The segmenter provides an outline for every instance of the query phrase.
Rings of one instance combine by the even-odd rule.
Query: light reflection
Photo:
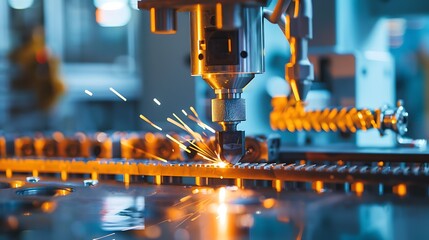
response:
[[[143,196],[138,197],[124,196],[109,196],[104,200],[103,207],[102,211],[103,215],[101,219],[102,223],[102,229],[106,231],[125,231],[131,228],[137,230],[145,228],[144,223],[143,213],[145,206],[145,200]]]
[[[93,93],[90,91],[86,89],[87,90],[84,90],[85,93],[90,96],[93,96]]]
[[[272,198],[267,198],[269,199],[265,199],[263,202],[263,204],[264,208],[265,208],[269,209],[274,207],[276,204],[276,200]]]
[[[159,107],[161,104],[161,103],[157,98],[153,98],[153,100]]]
[[[228,224],[227,207],[226,202],[225,204],[226,193],[226,189],[224,188],[220,188],[219,191],[219,203],[217,207],[218,231],[218,239],[228,239],[227,228]]]
[[[128,101],[127,100],[124,96],[114,89],[114,88],[111,87],[108,89],[124,101]],[[99,25],[103,25],[103,23],[100,23],[104,20],[102,19],[97,19],[97,22],[101,24]],[[102,16],[100,15],[100,17],[104,17]],[[100,14],[102,14],[101,12]],[[97,17],[99,17],[98,15]]]
[[[393,187],[393,192],[401,197],[405,196],[407,193],[407,188],[405,184],[400,184],[398,185]]]
[[[107,140],[108,139],[108,135],[107,134],[103,132],[100,132],[96,134],[96,140],[99,142],[103,142]]]
[[[20,9],[18,10],[26,9],[32,6],[34,1],[35,0],[10,0],[8,1],[10,6],[11,7],[15,9]]]
[[[127,25],[131,18],[131,12],[130,8],[126,5],[123,5],[121,8],[117,9],[102,9],[100,8],[96,9],[95,15],[96,17],[96,21],[100,26],[105,27],[119,27]],[[122,99],[125,101],[127,100]]]
[[[19,188],[23,186],[24,184],[24,182],[22,181],[15,180],[17,181],[12,181],[10,182],[10,186],[13,188]]]
[[[54,211],[55,210],[57,206],[55,202],[44,202],[41,206],[42,211],[46,213],[50,213]]]
[[[221,187],[219,190],[219,203],[225,203],[226,193],[226,189],[225,187]]]
[[[220,162],[216,163],[219,168],[225,168],[228,164],[228,163],[221,161],[223,162]]]
[[[356,182],[353,186],[352,184],[352,189],[355,191],[357,196],[361,196],[364,191],[364,184],[361,182]]]
[[[108,10],[121,8],[122,6],[126,5],[127,1],[125,0],[94,0],[93,2],[96,7],[99,8]]]

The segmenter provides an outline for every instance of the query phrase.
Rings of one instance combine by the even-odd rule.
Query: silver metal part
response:
[[[280,22],[284,22],[284,14],[289,6],[291,0],[278,0],[275,6],[273,11],[270,11],[266,9],[264,9],[264,17],[266,17],[266,19],[272,23],[277,24]],[[283,24],[283,28],[284,26],[286,24]]]
[[[312,4],[311,0],[302,0],[300,1],[293,1],[288,9],[286,25],[286,35],[291,46],[291,60],[286,66],[286,78],[290,85],[294,97],[296,101],[304,101],[311,87],[312,82],[314,78],[314,70],[312,65],[308,58],[308,42],[312,37]]]
[[[85,187],[90,187],[98,185],[98,180],[91,179],[87,179],[83,181]]]
[[[279,155],[280,141],[280,135],[270,135],[268,136],[262,135],[258,136],[246,136],[245,141],[245,148],[246,153],[240,162],[252,163],[259,162],[273,162],[278,159]]]
[[[175,9],[165,8],[152,8],[150,9],[151,31],[152,33],[161,34],[174,34],[176,33],[177,25],[177,18],[176,11]]]
[[[245,101],[240,99],[242,90],[253,78],[255,74],[264,72],[263,45],[263,32],[262,7],[246,7],[236,4],[219,4],[217,5],[199,5],[191,13],[191,55],[192,75],[201,75],[204,80],[215,90],[216,98],[212,102],[212,121],[220,123],[225,131],[230,130],[228,126],[233,126],[234,130],[236,125],[241,121],[245,121]],[[226,21],[225,15],[230,15],[228,27],[218,23]],[[219,15],[222,15],[222,19],[219,19]],[[219,26],[223,30],[218,30]]]
[[[152,32],[161,32],[175,29],[175,11],[187,11],[191,13],[190,19],[191,31],[191,75],[200,76],[214,89],[216,96],[212,101],[212,121],[217,122],[222,126],[222,130],[228,134],[218,134],[219,137],[225,136],[237,131],[237,125],[246,118],[245,113],[245,102],[241,98],[242,89],[254,78],[254,74],[264,73],[264,45],[263,16],[267,17],[271,22],[278,23],[282,29],[286,29],[287,37],[291,45],[292,58],[286,67],[286,77],[290,84],[294,95],[297,101],[304,100],[313,79],[313,68],[308,58],[308,41],[312,36],[312,0],[293,1],[289,0],[279,0],[273,12],[263,11],[263,7],[267,5],[267,1],[251,0],[222,0],[215,2],[205,0],[201,1],[193,0],[186,1],[146,0],[140,0],[138,4],[140,9],[151,9]],[[284,27],[284,13],[288,16],[287,27]],[[220,142],[229,142],[230,139],[216,139]]]
[[[30,177],[26,177],[26,182],[31,183],[36,183],[40,181],[40,179],[41,178],[32,176]]]
[[[216,6],[216,27],[219,29],[226,30],[230,30],[240,28],[242,24],[241,15],[241,6],[238,4],[225,4],[217,3]]]
[[[246,120],[245,107],[245,100],[240,98],[236,98],[238,99],[212,99],[212,120],[215,122],[229,122],[244,121]]]
[[[244,131],[237,131],[235,128],[234,130],[222,131],[216,132],[216,138],[218,150],[220,154],[222,159],[232,164],[238,163],[242,158],[245,153],[245,140]]]
[[[242,25],[240,28],[225,31],[216,29],[216,11],[215,6],[199,6],[191,12],[191,75],[202,75],[204,79],[215,77],[214,74],[237,74],[264,73],[264,54],[263,56],[264,47],[262,9],[261,7],[242,7],[240,12]]]
[[[425,139],[415,139],[407,138],[400,136],[397,137],[397,142],[400,147],[408,147],[422,149],[426,149],[427,145],[427,140]]]
[[[399,136],[403,136],[408,130],[407,128],[408,122],[408,113],[402,105],[402,101],[398,101],[398,104],[397,108],[390,108],[387,106],[383,107],[380,111],[379,121],[379,125],[380,135],[384,135],[386,130],[388,129],[393,131],[399,135]]]
[[[246,120],[245,100],[240,98],[244,87],[254,78],[254,74],[262,73],[264,69],[264,55],[262,6],[246,6],[238,4],[219,4],[213,5],[198,5],[191,13],[191,55],[192,75],[200,75],[214,89],[216,96],[212,101],[212,122],[218,122],[222,127],[222,131],[215,135],[220,148],[219,150],[223,158],[232,164],[238,162],[244,154],[244,132],[237,131],[237,125],[242,121]]]

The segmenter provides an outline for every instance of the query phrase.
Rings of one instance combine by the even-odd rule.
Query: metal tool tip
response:
[[[303,80],[301,81],[295,81],[291,82],[291,86],[294,97],[296,101],[304,101],[306,98],[311,88],[312,82],[311,80]]]
[[[223,156],[222,156],[224,161],[228,163],[233,164],[233,165],[238,163],[242,158],[243,157],[242,155],[228,154],[223,154]]]
[[[242,158],[245,152],[244,146],[245,142],[244,131],[222,131],[217,133],[216,138],[218,146],[218,150],[221,156],[221,159],[232,164],[238,163]]]

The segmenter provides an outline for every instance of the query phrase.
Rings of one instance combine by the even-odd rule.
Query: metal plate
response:
[[[86,187],[80,182],[60,182],[46,179],[34,184],[27,184],[24,189],[33,188],[74,188],[72,193],[60,197],[30,196],[18,194],[21,189],[8,189],[0,190],[0,239],[7,239],[141,239],[260,239],[289,239],[422,239],[427,236],[425,227],[428,223],[429,203],[426,197],[400,197],[389,194],[379,196],[365,192],[361,195],[324,191],[317,192],[309,190],[303,191],[305,185],[301,186],[301,191],[290,190],[279,193],[272,189],[258,188],[245,190],[235,187],[198,187],[133,184],[126,186],[117,182],[105,181],[94,187]]]

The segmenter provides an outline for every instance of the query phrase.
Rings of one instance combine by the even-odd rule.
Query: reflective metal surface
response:
[[[335,162],[322,161],[310,162],[303,160],[289,160],[284,159],[285,163],[239,163],[232,165],[202,162],[176,162],[172,161],[166,162],[142,160],[132,160],[110,159],[103,160],[91,159],[51,159],[47,160],[39,159],[0,159],[0,171],[4,172],[6,177],[10,178],[18,174],[31,174],[35,175],[46,174],[53,174],[65,181],[74,176],[91,176],[92,180],[117,177],[126,184],[132,182],[132,177],[149,177],[148,182],[158,185],[165,183],[185,183],[199,186],[204,185],[211,185],[212,181],[224,184],[235,184],[241,186],[246,186],[256,180],[263,180],[280,192],[284,187],[285,182],[292,181],[340,183],[385,184],[391,188],[399,184],[420,185],[427,187],[429,180],[429,169],[425,163],[414,162],[411,158],[406,162],[402,161],[398,163],[392,162],[366,162],[364,158],[352,164],[339,159]],[[55,195],[58,191],[66,193],[67,189],[53,189],[49,190],[28,190],[29,194],[41,192]],[[422,156],[428,157],[427,153]]]
[[[359,195],[353,193],[325,188],[314,188],[302,184],[290,185],[289,190],[279,193],[271,189],[257,188],[244,190],[234,186],[204,187],[170,186],[166,185],[158,186],[143,184],[132,184],[126,187],[118,183],[106,180],[94,187],[85,187],[76,182],[57,182],[48,179],[28,187],[35,188],[57,187],[74,189],[70,194],[58,197],[20,195],[16,189],[1,189],[0,212],[0,239],[174,239],[268,239],[308,239],[424,239],[426,235],[425,227],[429,222],[427,216],[429,209],[427,197],[406,197],[387,193],[379,196],[365,192]]]
[[[151,31],[152,33],[161,34],[172,34],[176,33],[177,25],[177,21],[176,10],[167,8],[155,9],[157,8],[151,8],[150,10],[151,26]]]
[[[291,6],[287,8],[285,32],[287,38],[290,44],[291,54],[291,59],[285,68],[286,78],[290,85],[294,98],[297,102],[301,101],[305,101],[307,95],[310,90],[314,76],[314,69],[312,64],[308,58],[308,43],[312,38],[312,28],[313,9],[311,0],[301,0],[299,1],[292,1]]]
[[[232,30],[224,31],[216,29],[216,11],[214,5],[197,5],[196,9],[191,12],[191,71],[192,75],[203,75],[203,78],[213,78],[208,75],[204,77],[205,74],[236,74],[263,73],[264,69],[264,59],[263,51],[264,47],[263,32],[262,8],[258,7],[243,7],[241,13],[242,27]],[[232,88],[225,86],[233,86],[229,83],[223,83],[218,88]],[[245,85],[233,87],[236,89],[242,89]],[[231,58],[225,58],[230,52]],[[211,63],[210,58],[215,59]],[[219,59],[216,59],[216,54],[217,54]],[[223,61],[218,63],[216,60]],[[214,85],[209,84],[215,89]]]

